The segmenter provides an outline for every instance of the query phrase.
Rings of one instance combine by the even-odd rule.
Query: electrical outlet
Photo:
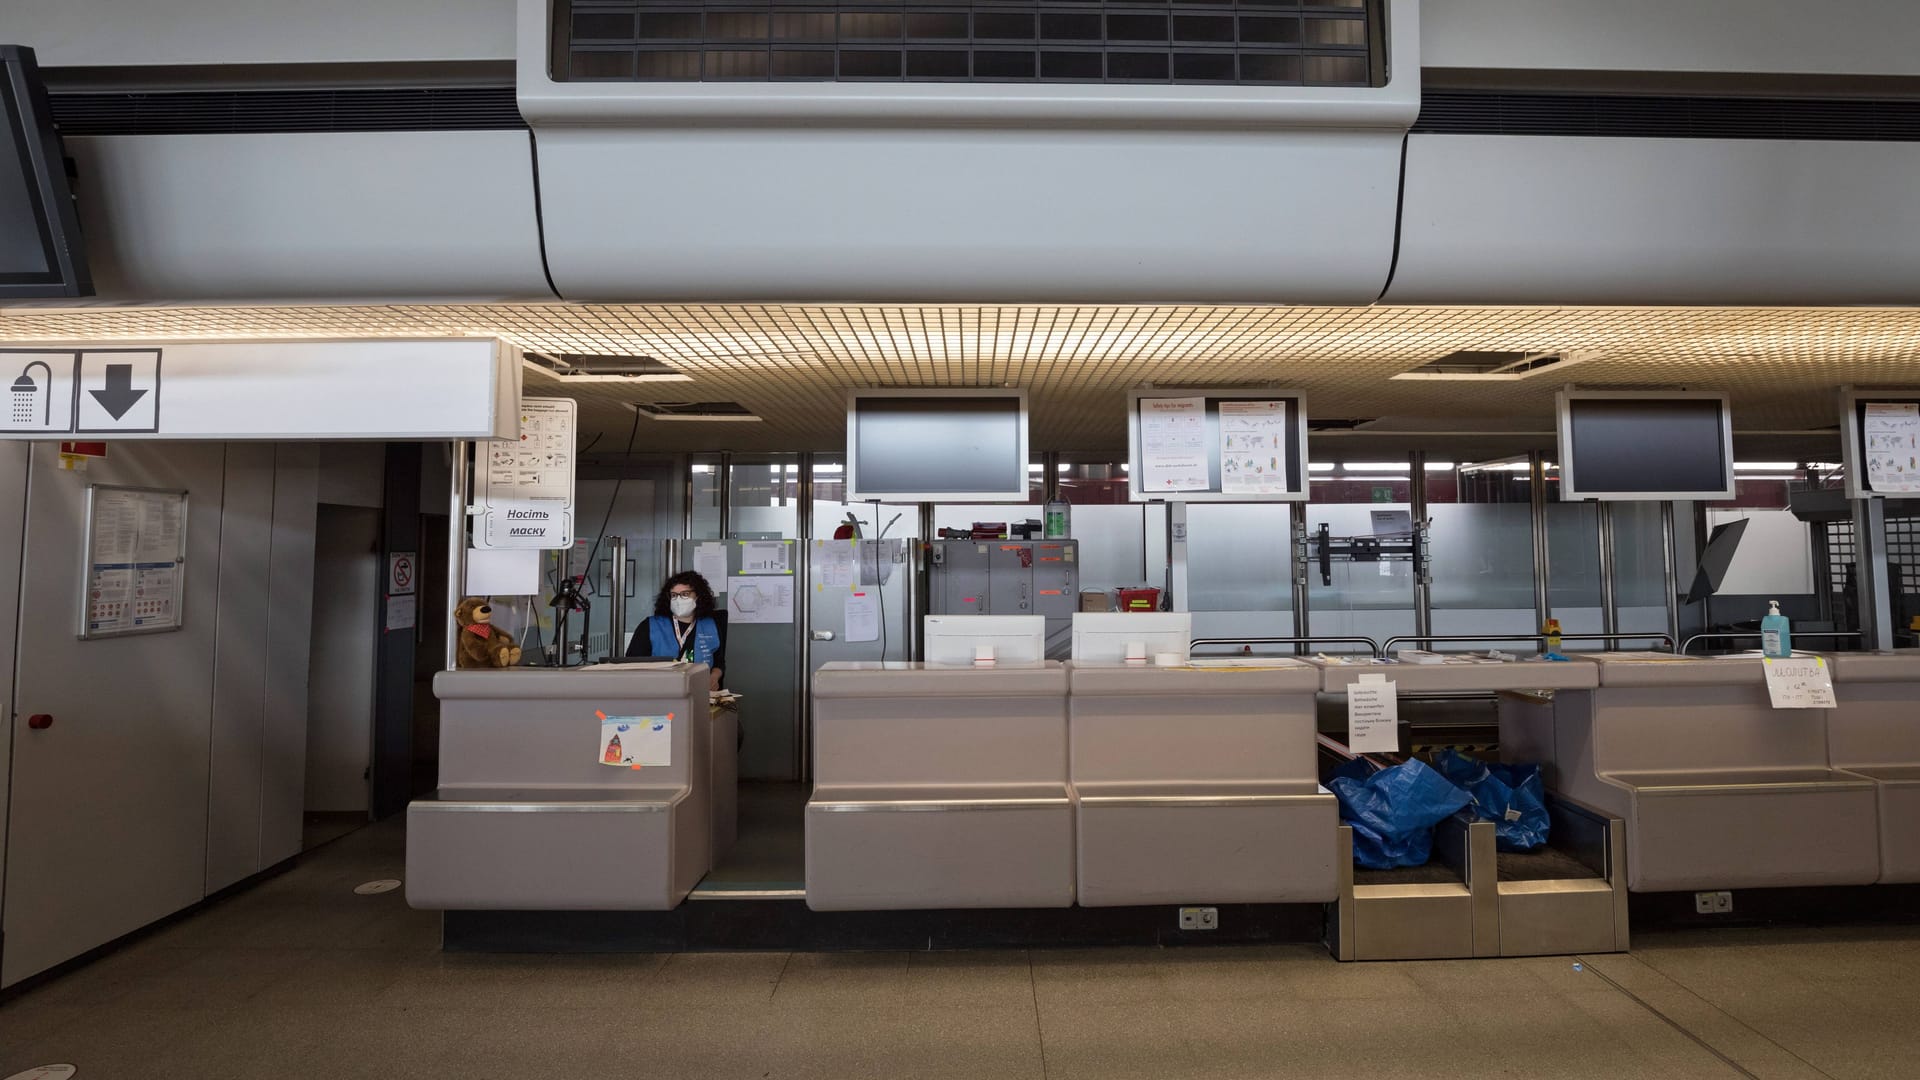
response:
[[[1178,912],[1178,925],[1181,930],[1213,930],[1218,928],[1218,912],[1216,907],[1181,907]]]
[[[1712,891],[1708,892],[1695,892],[1695,906],[1697,914],[1728,914],[1732,912],[1732,894],[1728,891]]]

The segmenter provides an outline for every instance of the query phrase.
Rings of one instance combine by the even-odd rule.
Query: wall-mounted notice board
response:
[[[1307,423],[1302,395],[1295,392],[1252,389],[1154,389],[1129,392],[1129,485],[1131,501],[1208,502],[1300,501],[1307,498]]]
[[[185,588],[188,493],[184,491],[93,485],[88,491],[84,570],[78,636],[83,639],[174,631],[183,626]]]
[[[1841,425],[1846,496],[1851,499],[1893,496],[1910,497],[1920,492],[1920,390],[1862,390],[1843,393]]]

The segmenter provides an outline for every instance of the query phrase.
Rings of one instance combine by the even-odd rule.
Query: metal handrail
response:
[[[1535,642],[1544,647],[1546,634],[1533,634],[1399,635],[1388,638],[1383,646],[1383,655],[1391,652],[1395,645],[1405,642],[1432,644],[1438,642],[1451,642],[1455,643],[1488,641],[1511,642]],[[1632,641],[1657,640],[1671,644],[1671,640],[1664,632],[1651,631],[1642,633],[1563,633],[1559,636],[1564,640],[1613,641]]]
[[[1365,644],[1375,656],[1381,655],[1379,644],[1369,637],[1355,636],[1310,635],[1308,636],[1221,638],[1201,638],[1189,640],[1189,648],[1212,645],[1306,644],[1325,643]]]
[[[1736,633],[1699,633],[1686,638],[1681,647],[1680,654],[1684,655],[1689,652],[1693,643],[1704,638],[1727,639],[1763,639],[1763,634],[1756,632],[1738,632]],[[1812,631],[1791,631],[1791,637],[1796,638],[1841,639],[1857,639],[1862,637],[1862,633],[1858,631],[1841,632],[1837,631],[1820,632]]]

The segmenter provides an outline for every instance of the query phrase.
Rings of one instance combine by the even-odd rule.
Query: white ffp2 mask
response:
[[[692,615],[696,608],[696,598],[688,596],[675,596],[670,598],[669,605],[671,613],[677,618],[685,618]]]

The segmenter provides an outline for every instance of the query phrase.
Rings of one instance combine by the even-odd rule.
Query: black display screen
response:
[[[1011,396],[858,397],[851,417],[853,482],[859,497],[868,498],[913,494],[1003,493],[1008,500],[1026,501],[1027,460],[1021,399]]]
[[[1568,460],[1562,464],[1579,496],[1644,495],[1653,498],[1687,493],[1727,491],[1732,487],[1731,464],[1727,456],[1725,404],[1717,398],[1665,398],[1659,397],[1591,398],[1574,397],[1567,400]]]
[[[47,99],[30,49],[0,45],[0,183],[0,298],[14,297],[87,295],[92,291],[80,245],[78,228],[58,139],[52,127]]]

